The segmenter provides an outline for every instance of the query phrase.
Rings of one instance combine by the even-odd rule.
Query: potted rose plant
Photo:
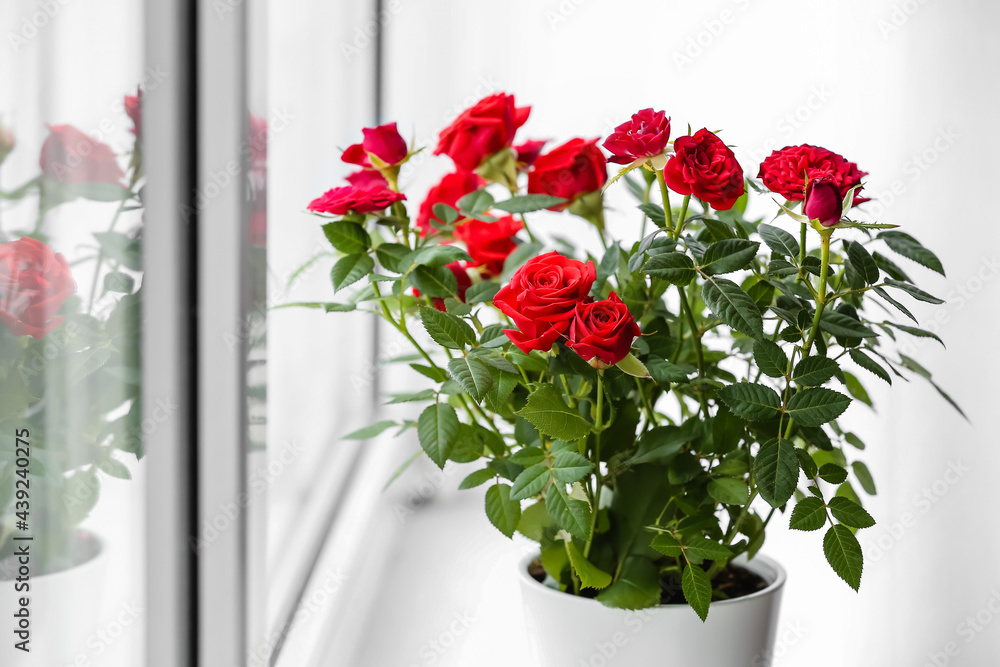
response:
[[[893,347],[898,336],[936,337],[904,320],[916,320],[901,299],[941,303],[914,283],[892,254],[942,274],[940,261],[911,236],[888,225],[858,220],[853,207],[865,201],[859,167],[827,149],[806,145],[778,149],[761,164],[755,184],[720,137],[706,129],[673,137],[667,114],[643,109],[603,141],[574,138],[544,153],[543,142],[514,143],[515,132],[529,116],[508,94],[496,94],[467,109],[441,135],[435,153],[449,156],[457,168],[430,191],[413,223],[398,181],[400,166],[414,153],[392,124],[364,130],[364,141],[345,150],[344,160],[359,167],[346,186],[332,189],[307,205],[322,221],[322,231],[340,254],[331,275],[338,302],[295,304],[334,312],[364,310],[379,316],[411,342],[420,359],[409,365],[430,387],[391,397],[391,403],[425,403],[413,420],[384,420],[350,437],[370,437],[388,428],[414,429],[423,452],[439,467],[450,461],[474,466],[460,487],[486,486],[485,513],[507,538],[518,532],[539,543],[520,571],[532,644],[545,665],[593,664],[598,655],[632,664],[666,655],[719,667],[767,663],[784,575],[779,565],[758,555],[769,523],[780,514],[798,531],[823,531],[822,549],[835,574],[858,590],[864,564],[855,532],[875,524],[858,493],[876,493],[872,476],[857,455],[866,445],[836,421],[854,401],[872,403],[860,378],[870,376],[891,385],[894,376],[931,374]],[[638,199],[642,231],[630,239],[612,239],[605,230],[604,191],[617,181]],[[530,214],[543,209],[568,212],[588,220],[604,249],[602,256],[589,255]],[[748,188],[775,201],[768,221],[748,214]],[[609,181],[607,160],[622,167]]]

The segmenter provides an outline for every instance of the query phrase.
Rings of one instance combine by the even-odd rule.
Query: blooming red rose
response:
[[[385,210],[394,203],[405,200],[405,195],[377,186],[365,188],[351,186],[345,186],[332,189],[310,202],[307,209],[314,212],[344,215],[351,211],[362,214]]]
[[[67,262],[62,254],[55,253],[48,245],[30,237],[23,237],[16,241],[0,244],[0,320],[17,336],[31,335],[35,339],[40,339],[61,323],[64,318],[55,316],[65,299],[76,291],[76,285]]]
[[[421,235],[425,235],[435,230],[430,223],[432,219],[440,223],[444,223],[433,214],[433,206],[439,203],[445,204],[454,208],[460,198],[484,186],[486,181],[473,172],[460,170],[445,175],[438,184],[431,188],[421,205],[417,216],[416,225],[421,231]]]
[[[361,143],[349,146],[342,155],[342,161],[366,167],[373,167],[370,158],[373,156],[386,165],[395,165],[403,161],[409,152],[405,141],[398,132],[396,122],[362,130],[364,139]]]
[[[554,251],[529,260],[515,273],[510,282],[499,290],[493,301],[494,305],[511,319],[518,329],[503,330],[509,339],[522,351],[527,353],[534,349],[548,351],[556,340],[568,331],[578,303],[587,299],[591,288],[596,278],[596,271],[592,262],[585,263],[565,257]]]
[[[485,278],[501,274],[506,257],[517,247],[514,236],[524,225],[509,214],[493,222],[488,222],[472,219],[455,227],[454,235],[456,239],[465,243],[468,252]]]
[[[571,201],[550,208],[552,210],[563,210],[574,200],[587,193],[599,191],[607,181],[606,158],[596,145],[597,139],[587,140],[575,138],[540,156],[535,162],[533,170],[529,173],[528,192],[532,194],[546,194]]]
[[[142,107],[144,92],[140,86],[136,95],[126,95],[124,98],[124,109],[128,117],[132,120],[133,126],[131,133],[137,137],[141,136]]]
[[[549,141],[545,140],[528,140],[518,145],[513,147],[516,154],[516,160],[518,169],[524,171],[531,167],[539,157],[544,146]]]
[[[465,302],[465,296],[468,288],[472,286],[472,279],[469,272],[470,268],[468,262],[453,262],[446,266],[456,278],[457,286],[457,295],[460,301]],[[433,297],[432,302],[434,307],[441,312],[447,312],[444,298]],[[413,293],[418,299],[421,295],[420,291],[414,288]]]
[[[608,300],[577,304],[569,332],[569,339],[566,344],[571,348],[584,360],[599,368],[604,368],[616,364],[628,355],[633,342],[641,333],[639,328],[627,307],[615,293],[611,292]]]
[[[388,189],[388,182],[381,173],[375,170],[362,168],[357,170],[346,176],[346,180],[352,185],[356,187],[363,188],[380,187],[384,189]]]
[[[824,226],[832,226],[837,224],[842,216],[843,199],[847,193],[841,191],[834,179],[824,176],[819,176],[808,181],[803,207],[803,213],[810,219],[817,220]]]
[[[674,142],[675,152],[664,168],[664,176],[668,187],[683,195],[693,195],[718,210],[729,210],[745,192],[744,174],[733,153],[715,134],[702,128],[692,136],[678,137]]]
[[[663,154],[669,141],[670,131],[670,120],[663,111],[654,112],[651,108],[642,110],[632,115],[631,120],[625,122],[616,127],[614,132],[606,139],[603,146],[613,154],[608,161],[619,164],[629,164],[638,159]]]
[[[821,177],[828,177],[844,195],[854,186],[860,185],[862,178],[868,174],[860,170],[856,164],[825,148],[805,144],[796,146],[790,146],[774,151],[761,163],[758,176],[767,188],[791,201],[802,201],[805,197],[806,181]],[[859,196],[861,188],[855,191],[853,204],[857,205],[869,200]]]
[[[40,164],[43,174],[49,178],[67,184],[100,183],[118,184],[124,175],[111,148],[70,125],[48,125],[50,132],[41,149]]]
[[[472,107],[464,111],[446,128],[439,134],[439,142],[433,154],[448,154],[460,170],[473,171],[492,155],[511,146],[516,130],[525,123],[530,112],[530,107],[516,107],[514,96],[504,93],[497,93],[481,100]]]

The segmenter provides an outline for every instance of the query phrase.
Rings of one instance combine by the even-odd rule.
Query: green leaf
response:
[[[891,376],[883,367],[858,348],[853,348],[849,350],[849,355],[853,361],[866,370],[872,373],[889,384],[892,384]]]
[[[579,577],[582,588],[588,588],[600,590],[606,588],[611,584],[612,576],[600,569],[585,558],[576,545],[571,539],[565,540],[565,547],[572,567]]]
[[[668,464],[693,437],[690,430],[671,425],[653,428],[642,435],[639,442],[638,450],[635,456],[628,460],[629,465],[636,465],[644,463]]]
[[[857,529],[861,529],[874,526],[876,522],[867,511],[858,504],[847,498],[838,496],[831,499],[828,504],[832,514],[837,521],[843,524]]]
[[[552,384],[543,384],[530,394],[524,407],[515,414],[526,419],[543,434],[555,439],[572,441],[583,437],[592,431],[592,426],[589,421],[568,407],[563,399],[561,391]]]
[[[433,267],[441,267],[455,262],[472,260],[467,252],[458,246],[450,245],[430,245],[414,251],[407,257],[402,260],[402,265],[406,268],[422,265]]]
[[[475,341],[475,332],[464,320],[447,313],[443,313],[432,307],[422,306],[419,311],[422,322],[427,332],[436,343],[450,349],[461,349],[468,344]]]
[[[331,270],[331,279],[335,292],[356,282],[369,273],[374,269],[374,261],[368,254],[348,254],[337,261]]]
[[[352,432],[346,435],[342,436],[342,440],[364,440],[373,438],[379,435],[386,430],[397,425],[398,422],[391,420],[383,420]]]
[[[132,479],[132,476],[127,466],[123,463],[115,459],[108,459],[98,464],[101,471],[113,477],[126,480]]]
[[[758,228],[758,232],[764,241],[771,249],[775,253],[782,256],[786,256],[797,260],[800,252],[800,247],[794,236],[790,233],[778,227],[761,223]]]
[[[433,204],[432,210],[434,217],[446,224],[452,224],[458,219],[459,215],[457,210],[448,204],[442,203]]]
[[[530,194],[526,195],[515,196],[507,200],[493,204],[493,208],[514,214],[522,214],[546,209],[566,202],[567,200],[561,198],[540,194]]]
[[[688,565],[684,569],[682,575],[682,590],[686,600],[703,622],[707,619],[712,594],[711,583],[706,572],[700,566]]]
[[[777,393],[768,386],[752,383],[738,383],[728,385],[721,390],[720,397],[735,415],[745,420],[752,421],[764,421],[777,415],[781,408],[781,400]]]
[[[817,475],[823,480],[832,484],[842,484],[847,478],[847,471],[842,467],[834,463],[824,463],[818,470]]]
[[[922,338],[930,338],[935,340],[944,346],[943,340],[938,336],[932,332],[920,328],[903,325],[890,322],[886,322],[887,325],[914,336]]]
[[[488,367],[473,358],[467,357],[460,357],[448,361],[448,368],[451,375],[476,402],[481,402],[492,385],[492,376]]]
[[[589,473],[593,468],[593,464],[585,457],[575,452],[569,451],[561,451],[555,454],[552,472],[554,476],[558,481],[571,484],[581,479]]]
[[[711,480],[706,488],[710,496],[719,503],[733,505],[745,505],[749,499],[749,489],[744,481],[738,479],[724,477]]]
[[[434,298],[444,298],[450,296],[457,296],[457,280],[451,270],[445,266],[433,267],[418,265],[409,276],[411,284],[422,294]]]
[[[622,565],[621,572],[616,581],[610,586],[597,595],[596,599],[606,606],[613,608],[636,610],[656,606],[660,601],[661,592],[659,571],[655,564],[648,559],[638,556],[627,556]]]
[[[876,284],[880,277],[879,269],[874,260],[865,248],[860,243],[854,242],[849,242],[847,248],[848,260],[852,266],[864,279],[867,284],[872,285]]]
[[[380,264],[387,270],[396,273],[405,273],[410,267],[403,264],[404,260],[409,257],[411,253],[410,249],[401,244],[395,243],[386,243],[378,246],[375,251]]]
[[[661,385],[667,385],[671,383],[679,383],[687,381],[694,370],[686,370],[691,367],[684,367],[676,365],[667,360],[654,355],[650,355],[646,363],[646,367],[654,380]]]
[[[726,546],[712,540],[701,537],[692,537],[684,541],[682,545],[682,551],[692,560],[719,560],[726,559],[732,556],[732,551]]]
[[[945,301],[930,294],[907,282],[890,279],[886,279],[884,282],[886,286],[894,287],[905,292],[917,300],[937,305],[944,304]]]
[[[527,467],[542,463],[546,457],[546,453],[541,447],[535,446],[524,446],[509,457],[510,461],[519,465]]]
[[[391,395],[390,400],[386,402],[387,405],[428,400],[434,400],[436,395],[435,391],[430,389],[426,389],[418,392],[395,394]]]
[[[859,543],[848,527],[842,525],[838,525],[830,528],[824,536],[824,553],[833,570],[853,589],[857,591],[860,585],[863,567],[863,554]]]
[[[701,270],[710,275],[724,274],[745,268],[754,259],[759,248],[760,243],[742,239],[725,239],[711,244],[707,249],[702,260]]]
[[[508,538],[512,537],[517,527],[521,514],[520,503],[510,498],[511,486],[498,483],[487,490],[485,498],[485,508],[488,518],[495,527]]]
[[[486,403],[492,412],[505,413],[509,409],[506,405],[508,399],[517,385],[519,377],[513,374],[494,369],[492,372],[493,378],[492,386],[486,395]]]
[[[810,388],[796,393],[789,401],[787,411],[789,415],[800,425],[812,427],[820,426],[837,418],[846,410],[851,401],[849,397],[827,388]]]
[[[107,273],[104,277],[103,284],[106,291],[129,294],[131,294],[134,288],[134,280],[131,275],[118,271],[114,271]]]
[[[820,328],[833,335],[850,338],[875,338],[877,335],[857,320],[845,314],[828,309],[823,312],[820,322]]]
[[[695,278],[697,274],[694,268],[694,262],[688,255],[676,252],[668,252],[652,256],[642,267],[642,272],[653,277],[663,280],[671,284],[682,285],[687,285]]]
[[[498,283],[490,282],[483,282],[471,286],[467,290],[465,296],[465,302],[469,304],[483,303],[487,303],[492,301],[494,297],[501,287]]]
[[[590,529],[591,511],[588,503],[568,496],[561,484],[553,484],[546,493],[545,505],[548,512],[557,525],[579,539],[586,541],[590,539]]]
[[[758,367],[767,376],[775,378],[784,377],[788,369],[788,360],[781,348],[775,343],[766,339],[762,339],[754,342],[753,347],[753,355]]]
[[[485,468],[473,472],[463,479],[458,488],[464,490],[477,487],[493,479],[497,474],[492,468]]]
[[[616,368],[629,375],[635,377],[642,378],[651,377],[648,370],[632,353],[627,353],[620,361],[615,364]]]
[[[852,463],[852,469],[857,479],[867,494],[872,495],[876,495],[876,487],[872,476],[866,465],[860,461],[856,461]]]
[[[109,257],[131,270],[138,271],[142,269],[142,250],[140,242],[121,232],[95,232],[95,237],[99,243],[102,251]]]
[[[665,212],[662,206],[653,202],[645,202],[638,205],[638,208],[656,224],[661,227],[665,226],[666,222]]]
[[[64,502],[59,502],[65,514],[64,520],[72,527],[86,519],[97,503],[100,495],[100,480],[93,468],[90,469],[78,471],[65,478],[62,498]]]
[[[526,537],[537,542],[542,542],[545,530],[554,524],[550,518],[543,502],[537,502],[532,504],[522,511],[521,518],[518,524],[517,531]]]
[[[874,252],[872,255],[874,261],[879,268],[894,279],[905,281],[912,282],[905,272],[897,265],[880,253]]]
[[[520,473],[515,480],[509,496],[514,500],[523,500],[540,493],[549,479],[549,467],[543,463],[538,463],[527,468]]]
[[[429,457],[439,468],[443,468],[454,447],[459,431],[459,422],[454,409],[446,403],[437,403],[426,408],[419,417],[417,426],[419,443]]]
[[[840,370],[839,365],[832,359],[820,356],[809,356],[797,363],[793,371],[792,378],[800,387],[808,386],[813,387],[821,385],[836,375]]]
[[[913,237],[903,232],[895,231],[888,231],[879,233],[878,238],[884,241],[895,252],[944,276],[945,272],[939,259],[929,250],[925,248]]]
[[[881,287],[874,287],[873,291],[882,298],[892,305],[916,324],[918,321],[915,316],[911,313],[909,309],[904,306],[892,297]]]
[[[337,250],[347,255],[365,253],[371,245],[371,240],[368,234],[362,226],[355,222],[344,220],[339,220],[322,225],[322,229],[326,237]]]
[[[682,546],[678,540],[671,535],[666,533],[659,533],[650,540],[650,546],[657,551],[667,556],[676,558],[680,556],[683,551]]]
[[[715,315],[734,330],[756,339],[763,338],[763,321],[759,310],[756,304],[750,296],[736,284],[724,278],[708,278],[704,285],[702,295],[706,304]]]
[[[781,507],[794,495],[799,473],[799,465],[794,446],[787,440],[772,439],[761,446],[753,465],[753,473],[760,496],[773,507]]]
[[[817,530],[823,527],[827,520],[826,508],[823,502],[820,498],[809,496],[797,502],[793,510],[790,520],[790,528],[795,530],[808,531],[812,531]]]
[[[477,214],[484,213],[490,209],[494,204],[494,198],[484,189],[480,189],[461,197],[456,203],[460,211],[467,213]]]

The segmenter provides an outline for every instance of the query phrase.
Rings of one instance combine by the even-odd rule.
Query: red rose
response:
[[[574,138],[540,157],[536,160],[533,170],[529,173],[528,192],[532,194],[545,194],[570,200],[563,204],[551,207],[551,210],[563,210],[574,200],[587,193],[599,191],[607,181],[606,158],[596,145],[597,139],[588,140]]]
[[[859,185],[862,178],[868,174],[860,170],[856,164],[825,148],[805,144],[797,146],[790,146],[774,151],[761,163],[758,176],[767,188],[791,201],[801,201],[805,198],[806,180],[822,177],[828,177],[844,195],[853,187]],[[855,192],[853,204],[857,205],[869,200],[859,196],[860,188]]]
[[[370,158],[375,158],[388,166],[395,165],[403,161],[409,152],[405,141],[398,132],[396,122],[362,130],[364,139],[362,143],[349,146],[342,155],[342,160],[348,163],[355,164],[365,167],[380,166],[384,165],[373,165]]]
[[[468,252],[485,278],[501,274],[506,257],[517,247],[514,236],[522,227],[522,223],[509,215],[492,222],[486,222],[473,219],[459,225],[455,228],[454,235],[456,239],[465,243]]]
[[[733,153],[716,135],[706,129],[701,129],[692,136],[678,137],[674,142],[675,152],[664,168],[664,177],[670,188],[683,195],[692,195],[709,204],[716,210],[729,210],[745,192],[744,174]]]
[[[310,202],[307,209],[314,212],[344,215],[351,211],[362,214],[385,210],[394,203],[405,200],[405,195],[377,186],[365,188],[351,186],[345,186],[332,189]]]
[[[457,286],[457,295],[460,301],[465,302],[465,296],[468,288],[472,286],[472,281],[468,269],[468,263],[456,262],[445,265],[456,278]],[[444,298],[434,297],[432,301],[434,307],[441,312],[447,312]],[[413,292],[415,297],[421,297],[420,291],[414,288]]]
[[[347,182],[356,187],[365,188],[379,187],[384,189],[388,189],[388,183],[381,173],[375,170],[369,169],[359,169],[346,176]]]
[[[803,207],[803,213],[810,219],[817,220],[824,226],[832,226],[838,223],[842,215],[843,198],[846,196],[846,192],[842,192],[835,181],[829,177],[819,176],[808,181]]]
[[[128,117],[132,120],[133,126],[131,133],[137,137],[141,136],[142,105],[144,93],[140,86],[136,95],[126,95],[124,98],[124,109]]]
[[[519,145],[512,147],[516,154],[516,160],[518,169],[524,171],[531,167],[539,157],[544,146],[549,141],[545,140],[528,140]]]
[[[433,205],[440,203],[445,204],[454,208],[458,200],[465,195],[477,190],[485,185],[485,181],[474,172],[466,171],[456,171],[444,176],[438,184],[431,188],[420,207],[416,222],[417,227],[421,230],[421,236],[435,231],[430,223],[432,219],[440,223],[444,223],[433,214]]]
[[[17,336],[31,335],[35,339],[41,338],[58,326],[65,318],[55,316],[65,299],[76,291],[76,285],[67,262],[62,254],[54,253],[48,245],[30,237],[23,237],[16,241],[0,244],[0,320]]]
[[[556,340],[568,330],[578,303],[587,299],[596,277],[596,271],[592,262],[583,263],[563,256],[554,251],[529,260],[515,273],[510,282],[499,290],[493,301],[494,305],[514,322],[519,330],[504,330],[509,339],[522,351],[527,353],[534,349],[548,351]]]
[[[670,131],[670,120],[663,111],[654,112],[651,108],[642,110],[632,116],[631,120],[617,126],[614,131],[605,141],[603,146],[613,154],[608,161],[619,164],[628,164],[642,158],[663,154],[669,141]]]
[[[119,184],[124,175],[111,148],[70,125],[49,125],[50,134],[42,146],[40,157],[40,164],[43,174],[49,178],[67,184],[100,183]]]
[[[464,111],[446,128],[439,134],[439,142],[434,152],[435,155],[448,154],[460,170],[473,171],[492,155],[511,146],[516,130],[525,123],[530,112],[530,107],[516,107],[514,97],[505,93],[497,93],[481,100],[472,107]]]
[[[641,333],[639,328],[629,310],[615,293],[611,291],[609,299],[595,302],[577,304],[569,333],[569,339],[566,344],[570,347],[584,360],[599,368],[605,368],[616,364],[628,355],[633,342]]]

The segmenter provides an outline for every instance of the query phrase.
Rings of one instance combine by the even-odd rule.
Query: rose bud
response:
[[[868,173],[860,170],[856,164],[825,148],[805,144],[797,146],[789,146],[774,151],[761,163],[758,175],[765,187],[791,201],[802,201],[805,197],[806,179],[812,180],[819,177],[829,177],[839,190],[845,193],[852,188],[861,184],[861,179]],[[853,206],[869,200],[858,194],[861,188],[855,191]]]
[[[641,332],[632,315],[616,293],[611,292],[608,300],[577,304],[569,332],[569,339],[566,344],[578,354],[582,359],[598,369],[608,368],[623,360],[629,353],[632,345]]]
[[[664,175],[667,185],[681,195],[693,195],[717,210],[729,210],[745,192],[744,174],[731,149],[713,133],[704,128],[692,135],[679,137],[674,142],[675,152],[664,168]]]
[[[0,320],[16,336],[29,335],[36,339],[42,338],[62,322],[63,318],[55,316],[65,299],[76,291],[76,284],[66,260],[62,254],[55,253],[47,244],[30,237],[23,237],[16,241],[0,244]]]
[[[548,140],[529,140],[513,147],[516,157],[517,167],[519,171],[526,171],[536,162]]]
[[[124,109],[128,117],[132,120],[133,126],[131,133],[137,137],[141,136],[142,107],[144,92],[140,86],[136,95],[126,95],[124,98]]]
[[[42,145],[39,162],[44,177],[67,184],[104,183],[119,185],[124,175],[111,148],[107,145],[94,139],[71,125],[49,125],[50,134]]]
[[[366,188],[351,186],[345,186],[332,189],[312,201],[307,207],[310,212],[345,215],[349,212],[363,214],[381,211],[397,202],[405,200],[405,195],[377,186]]]
[[[517,329],[505,329],[504,333],[523,352],[527,354],[532,350],[549,351],[555,341],[567,332],[578,303],[587,299],[591,288],[596,278],[596,269],[592,262],[585,263],[560,255],[556,250],[529,260],[513,276],[510,283],[501,288],[494,298],[493,304],[513,321]]]
[[[398,132],[396,123],[394,122],[371,128],[366,128],[362,130],[364,138],[360,144],[354,144],[348,147],[342,155],[342,160],[347,163],[354,164],[364,167],[380,169],[397,165],[405,159],[408,153],[408,149],[405,141]]]
[[[803,212],[810,220],[817,220],[826,228],[837,224],[842,216],[843,197],[847,193],[842,193],[832,178],[826,177],[818,177],[808,181],[803,208]]]
[[[459,170],[475,171],[489,158],[495,154],[511,147],[516,130],[527,121],[531,107],[516,107],[514,96],[504,93],[497,93],[481,100],[472,107],[464,111],[446,128],[439,134],[439,142],[434,151],[435,155],[445,154],[452,158]]]
[[[614,131],[605,141],[603,145],[613,155],[607,160],[619,164],[629,164],[637,160],[664,154],[670,137],[670,120],[663,111],[654,112],[651,108],[642,110],[632,115],[631,119],[617,126]]]

